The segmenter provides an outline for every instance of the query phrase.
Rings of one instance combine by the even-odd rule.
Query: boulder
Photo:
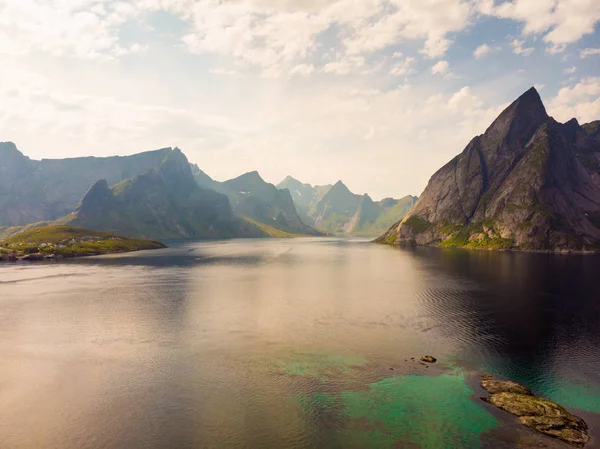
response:
[[[429,355],[425,355],[421,357],[421,361],[429,363],[434,363],[438,360],[434,357]]]

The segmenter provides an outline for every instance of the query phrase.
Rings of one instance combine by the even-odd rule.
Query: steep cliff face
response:
[[[532,88],[504,110],[483,135],[475,137],[467,146],[464,151],[433,175],[422,195],[411,212],[376,241],[394,244],[410,244],[480,248],[506,248],[543,251],[582,250],[597,248],[600,244],[600,148],[598,144],[598,122],[580,126],[575,119],[562,124],[549,117],[536,90]]]
[[[161,164],[156,168],[109,188],[105,180],[98,181],[88,191],[75,212],[61,221],[66,224],[95,230],[115,232],[128,236],[162,239],[194,238],[260,237],[265,235],[259,228],[235,216],[225,195],[198,187],[193,176],[187,159],[178,148],[167,152]]]
[[[100,158],[88,157],[65,159],[44,159],[40,161],[32,160],[22,154],[12,142],[0,143],[0,225],[7,226],[23,225],[29,223],[56,219],[73,211],[92,183],[100,179],[105,179],[110,186],[125,179],[133,177],[158,166],[170,149],[166,149],[141,153],[133,156]]]

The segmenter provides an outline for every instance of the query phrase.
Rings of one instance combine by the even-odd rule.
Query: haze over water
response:
[[[543,255],[431,249],[401,250],[357,240],[319,238],[311,239],[175,243],[170,249],[35,265],[0,265],[0,448],[275,447],[374,447],[471,448],[544,443],[549,447],[569,447],[512,424],[513,419],[483,403],[476,382],[480,372],[492,372],[524,383],[537,393],[555,400],[587,420],[592,438],[588,448],[599,444],[600,414],[600,257]],[[414,360],[427,353],[440,360],[428,369]]]

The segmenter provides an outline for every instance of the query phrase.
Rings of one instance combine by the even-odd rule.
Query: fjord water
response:
[[[521,447],[542,443],[551,448],[565,445],[510,424],[513,420],[478,399],[477,375],[492,372],[522,382],[538,393],[556,400],[588,421],[593,439],[589,447],[598,444],[600,394],[600,257],[577,255],[550,255],[429,249],[401,250],[357,240],[315,238],[288,240],[245,240],[175,243],[170,249],[35,265],[0,265],[0,448],[295,447],[384,447],[437,448]],[[440,360],[429,368],[417,362],[422,354],[432,354]]]

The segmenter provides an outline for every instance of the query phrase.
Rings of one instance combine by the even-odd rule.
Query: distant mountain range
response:
[[[0,143],[0,238],[33,228],[48,225],[66,225],[118,233],[126,236],[158,239],[256,237],[285,237],[322,234],[305,224],[298,215],[289,191],[277,189],[274,185],[266,183],[255,171],[222,183],[213,180],[196,166],[190,164],[181,150],[168,148],[125,157],[63,159],[35,161],[24,156],[12,142]]]
[[[342,233],[358,235],[379,235],[397,221],[405,216],[415,203],[418,198],[411,196],[406,196],[400,199],[387,198],[375,203],[367,194],[359,195],[352,193],[343,182],[339,181],[333,185],[313,186],[301,182],[289,176],[279,184],[277,188],[289,190],[300,216],[307,223],[322,231],[329,233]]]
[[[377,240],[381,243],[430,245],[448,247],[515,249],[543,251],[600,250],[600,120],[581,125],[574,119],[562,124],[548,116],[537,91],[531,88],[504,110],[483,135],[475,137],[467,146],[464,151],[435,173],[412,211]]]

